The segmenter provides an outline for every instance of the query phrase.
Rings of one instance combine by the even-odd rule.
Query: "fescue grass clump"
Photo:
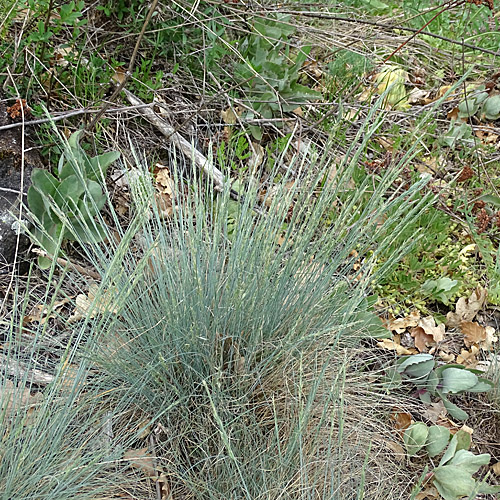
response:
[[[138,449],[144,446],[144,430],[154,431],[154,449],[148,444],[174,498],[221,499],[263,499],[352,498],[368,489],[364,472],[369,463],[368,438],[361,428],[351,433],[355,422],[348,394],[361,396],[362,382],[349,376],[349,349],[358,345],[361,339],[381,333],[380,321],[368,309],[367,294],[378,277],[406,252],[388,257],[374,274],[373,267],[406,226],[429,205],[429,198],[421,194],[426,179],[405,190],[393,181],[411,157],[410,153],[376,180],[368,176],[353,190],[352,179],[368,141],[381,124],[371,114],[366,126],[341,160],[336,161],[332,151],[314,152],[294,156],[291,164],[278,163],[268,175],[277,185],[263,193],[249,180],[238,201],[232,199],[229,181],[222,193],[215,193],[208,181],[176,179],[175,212],[170,220],[163,220],[155,207],[152,185],[144,162],[136,161],[143,174],[130,179],[135,215],[128,228],[120,229],[117,216],[109,206],[119,236],[110,229],[106,244],[81,242],[81,249],[102,277],[99,290],[80,327],[85,333],[73,345],[75,359],[92,369],[92,377],[85,387],[95,403],[102,396],[107,408],[106,419],[113,422],[114,436],[109,447],[118,454],[127,446]],[[140,415],[143,423],[121,429],[130,435],[120,438],[120,425],[133,415]],[[87,414],[89,397],[75,399],[74,407]],[[375,497],[384,498],[392,483],[379,485]],[[66,445],[61,441],[58,454],[65,456]],[[74,437],[73,442],[86,441],[83,435]],[[75,423],[77,414],[66,417]],[[105,228],[104,218],[97,222]]]

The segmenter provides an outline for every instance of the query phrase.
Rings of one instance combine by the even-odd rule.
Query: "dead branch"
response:
[[[224,186],[224,178],[222,172],[214,166],[212,162],[208,159],[169,125],[150,108],[146,107],[138,107],[139,112],[152,124],[173,144],[180,149],[185,156],[193,161],[196,167],[200,169],[213,181],[216,190],[222,191]],[[144,106],[144,103],[130,91],[123,89],[128,101],[134,106]]]

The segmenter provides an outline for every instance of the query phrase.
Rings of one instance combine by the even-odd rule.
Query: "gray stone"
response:
[[[24,167],[22,159],[22,127],[0,131],[0,273],[8,272],[14,262],[16,254],[16,247],[18,257],[24,253],[29,245],[29,239],[21,232],[19,217],[21,200],[26,205],[26,194],[30,184],[31,173],[34,167],[43,167],[40,158],[36,150],[32,149],[32,145],[26,134],[24,140]],[[7,107],[15,102],[13,101],[0,100],[0,127],[13,122],[7,113]],[[26,223],[24,217],[21,223]]]

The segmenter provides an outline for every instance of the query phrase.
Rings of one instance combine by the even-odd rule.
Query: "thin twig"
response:
[[[144,107],[139,109],[140,113],[152,124],[172,143],[181,150],[186,157],[193,160],[195,165],[199,168],[213,181],[216,190],[222,191],[224,186],[224,177],[221,171],[215,167],[211,161],[210,161],[190,143],[185,139],[172,127],[155,113],[150,107]],[[122,89],[131,105],[138,106],[144,104],[140,99],[128,90]]]
[[[136,42],[128,68],[122,80],[116,88],[111,96],[101,109],[86,128],[85,130],[87,133],[91,130],[106,111],[113,101],[124,88],[132,73],[139,48],[150,20],[158,4],[158,0],[153,0],[146,17]]]
[[[92,109],[84,108],[82,109],[65,112],[50,116],[49,118],[40,119],[24,122],[18,122],[2,126],[0,126],[0,131],[21,127],[24,127],[59,121],[63,119],[84,114],[98,113],[101,109]],[[134,106],[115,108],[107,109],[104,113],[116,113],[128,111],[145,107],[150,107],[154,103],[148,104],[143,103],[141,106]]]
[[[394,56],[398,52],[420,33],[422,33],[425,27],[426,27],[439,16],[444,12],[460,5],[466,1],[462,0],[454,1],[456,0],[452,0],[449,2],[428,21],[419,29],[415,32],[405,41],[401,44],[388,56],[384,60],[381,64],[384,64]]]
[[[26,377],[29,382],[39,385],[47,385],[54,381],[54,376],[37,369],[27,367],[24,363],[15,360],[4,355],[0,355],[0,367],[7,373],[12,376],[20,378]]]
[[[101,281],[101,275],[94,271],[83,267],[77,264],[75,264],[68,260],[61,258],[55,258],[56,262],[63,267],[69,267],[81,274],[88,276],[96,280]],[[50,260],[54,260],[54,256],[51,255],[41,249],[35,248],[31,251],[36,254],[42,257],[48,258]]]
[[[363,24],[393,30],[409,31],[407,32],[417,33],[441,40],[477,51],[495,56],[500,56],[500,52],[497,52],[470,44],[439,35],[430,32],[404,26],[387,24],[363,19],[350,18],[317,12],[294,11],[288,10],[280,10],[281,13],[288,14],[297,15],[322,19],[342,21],[349,23]]]

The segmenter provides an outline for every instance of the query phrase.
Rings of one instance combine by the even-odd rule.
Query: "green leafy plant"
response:
[[[479,117],[490,121],[494,121],[500,118],[500,95],[496,94],[490,94],[485,90],[485,86],[481,85],[475,89],[458,105],[458,117],[461,119],[467,119],[475,115],[479,115]]]
[[[453,120],[445,134],[439,138],[440,145],[449,146],[447,147],[453,148],[459,145],[468,146],[473,145],[472,132],[471,126],[467,123],[460,120]]]
[[[254,111],[246,114],[245,119],[250,120],[256,117],[270,119],[297,108],[301,103],[320,98],[321,94],[298,82],[299,78],[299,72],[310,51],[311,47],[302,47],[294,58],[286,41],[295,31],[295,27],[289,23],[290,15],[277,14],[274,18],[270,17],[266,19],[259,18],[254,21],[252,34],[244,39],[239,48],[245,62],[237,65],[236,74],[243,81],[242,85],[250,104]],[[253,136],[259,141],[262,136],[262,129],[255,125],[250,125],[250,130]]]
[[[485,89],[485,85],[481,85],[469,92],[465,99],[458,104],[458,118],[452,121],[446,133],[439,140],[440,144],[453,148],[458,145],[472,145],[472,129],[467,120],[474,116],[481,120],[494,121],[500,119],[500,94],[489,94]]]
[[[423,283],[421,288],[422,292],[437,301],[441,302],[446,305],[449,305],[451,299],[455,297],[459,291],[460,287],[460,283],[456,280],[453,280],[447,277],[443,277],[438,279],[428,279]]]
[[[333,56],[333,60],[328,63],[328,71],[326,75],[326,85],[328,95],[333,99],[342,91],[352,86],[361,78],[363,74],[369,72],[373,67],[373,63],[369,58],[354,51],[346,49],[336,50]]]
[[[441,454],[449,444],[453,436],[457,443],[456,449],[469,449],[471,442],[471,435],[463,430],[459,430],[456,434],[452,435],[449,429],[443,426],[437,425],[428,426],[422,422],[417,422],[410,425],[404,432],[403,439],[407,452],[410,457],[414,456],[423,449],[431,458]]]
[[[102,187],[107,169],[121,155],[116,152],[109,152],[92,158],[88,157],[79,143],[82,130],[72,134],[67,142],[65,150],[60,159],[56,176],[43,169],[34,169],[32,175],[32,184],[28,191],[28,205],[37,223],[31,233],[34,240],[51,256],[56,256],[60,244],[63,240],[80,241],[100,241],[105,238],[105,231],[92,220],[103,207],[107,199]],[[44,268],[48,267],[51,261],[44,257],[39,257],[39,265]]]
[[[479,376],[480,371],[466,368],[462,365],[452,364],[436,367],[436,362],[431,354],[418,354],[400,358],[394,367],[389,370],[388,376],[396,386],[405,381],[414,384],[418,389],[417,394],[424,403],[431,403],[431,396],[436,397],[442,400],[446,409],[451,416],[460,420],[468,419],[468,414],[448,399],[448,395],[459,394],[467,392],[477,393],[490,391],[494,386],[493,382]]]
[[[453,435],[446,427],[435,425],[428,427],[425,423],[417,422],[408,427],[405,431],[403,438],[409,457],[415,456],[422,448],[431,458],[440,454],[446,450],[438,465],[432,472],[430,477],[434,485],[445,500],[457,500],[463,497],[484,493],[493,494],[500,491],[500,486],[494,486],[481,482],[476,481],[472,476],[478,471],[481,466],[488,464],[491,458],[489,454],[476,455],[469,451],[471,440],[471,435],[461,429]]]
[[[46,43],[51,39],[53,35],[59,33],[69,25],[74,29],[72,35],[73,39],[78,36],[80,28],[88,22],[83,15],[83,10],[86,3],[82,0],[76,2],[72,0],[68,3],[60,5],[55,16],[50,10],[52,7],[52,3],[29,0],[29,7],[37,14],[39,19],[36,25],[37,29],[28,36],[28,42],[41,42]],[[46,20],[50,18],[50,22],[44,21],[44,15]]]
[[[427,212],[423,214],[410,226],[404,231],[404,239],[397,238],[389,253],[396,251],[398,245],[406,240],[418,238],[413,248],[394,268],[384,279],[376,291],[383,297],[385,302],[397,313],[401,310],[416,307],[422,311],[428,311],[428,302],[440,302],[444,304],[452,303],[463,292],[465,286],[473,286],[479,279],[479,274],[467,257],[460,253],[465,245],[455,238],[456,226],[447,214],[431,206]]]

